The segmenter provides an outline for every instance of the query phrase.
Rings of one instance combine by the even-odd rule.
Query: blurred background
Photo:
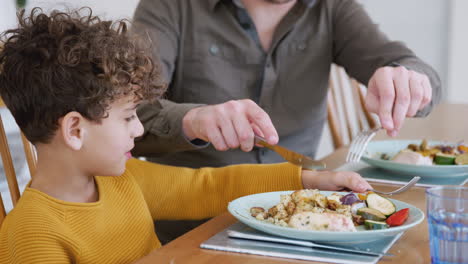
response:
[[[394,0],[390,1],[378,0],[356,0],[363,4],[372,18],[391,39],[403,41],[420,57],[436,69],[440,75],[445,92],[443,101],[453,103],[468,103],[468,86],[464,81],[464,74],[468,73],[465,64],[468,60],[468,34],[465,29],[468,24],[468,0]],[[29,10],[33,7],[39,6],[45,10],[78,8],[84,6],[92,7],[94,13],[108,19],[131,18],[139,0],[68,0],[63,1],[49,0],[0,0],[0,32],[16,26],[15,13],[18,7],[24,7]],[[14,148],[22,146],[17,128],[13,120],[6,110],[1,108],[0,112],[6,121],[9,137],[9,144]],[[328,131],[324,131],[324,135],[318,155],[318,159],[332,152],[331,142]],[[23,160],[22,151],[12,154],[16,160]],[[20,165],[16,169],[25,173],[25,166]],[[5,186],[1,184],[1,175],[0,177],[0,191],[5,192]],[[27,181],[27,177],[23,177],[22,185]]]

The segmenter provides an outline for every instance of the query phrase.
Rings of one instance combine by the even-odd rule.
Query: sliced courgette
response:
[[[441,153],[439,153],[435,155],[434,159],[434,163],[438,165],[451,165],[455,164],[455,159],[457,158],[453,155]]]
[[[357,210],[357,215],[360,215],[366,220],[382,221],[386,219],[386,217],[384,214],[377,210],[372,208],[366,207],[365,207]]]
[[[455,159],[455,163],[458,165],[468,165],[468,153],[466,153],[458,155]]]
[[[388,216],[392,214],[396,211],[396,208],[394,204],[389,200],[381,196],[374,193],[372,193],[367,196],[366,202],[369,208],[375,209],[376,210],[380,212],[386,216]]]
[[[375,230],[386,229],[390,226],[387,223],[379,221],[367,220],[365,220],[364,223],[366,229],[371,230]]]

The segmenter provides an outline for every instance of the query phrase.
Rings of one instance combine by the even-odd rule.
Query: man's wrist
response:
[[[197,138],[193,130],[192,129],[192,124],[193,116],[196,110],[195,109],[197,108],[192,108],[194,109],[189,110],[183,118],[182,121],[182,132],[184,136],[188,141],[192,141],[196,139]]]
[[[187,141],[196,146],[201,146],[203,147],[208,145],[209,143],[199,138],[198,139],[192,129],[192,123],[193,117],[195,114],[196,108],[193,109],[189,110],[183,118],[182,121],[182,133],[184,137],[185,137]]]

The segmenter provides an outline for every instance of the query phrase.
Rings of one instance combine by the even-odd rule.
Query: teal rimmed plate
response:
[[[405,208],[410,208],[410,213],[406,222],[401,226],[378,230],[365,230],[363,225],[357,227],[357,232],[342,232],[324,231],[300,230],[289,227],[278,226],[264,221],[258,220],[251,216],[250,211],[250,207],[262,207],[266,210],[280,202],[280,195],[292,193],[294,191],[281,191],[279,192],[273,192],[250,195],[239,198],[229,203],[228,210],[231,214],[241,222],[255,229],[271,234],[286,237],[298,239],[323,242],[337,244],[347,244],[367,242],[377,240],[384,237],[395,235],[415,226],[423,221],[424,217],[424,213],[418,208],[406,203],[392,199],[390,199],[396,206],[397,210]],[[321,191],[321,193],[327,196],[337,192]],[[348,193],[339,193],[343,195]]]
[[[399,173],[412,176],[431,177],[462,177],[468,175],[468,165],[416,165],[399,163],[389,160],[382,160],[380,157],[382,153],[386,153],[391,157],[395,156],[398,152],[405,148],[410,144],[420,144],[422,140],[385,140],[381,141],[373,141],[369,143],[361,160],[372,166]],[[428,146],[441,145],[454,145],[456,144],[440,141],[428,141]]]

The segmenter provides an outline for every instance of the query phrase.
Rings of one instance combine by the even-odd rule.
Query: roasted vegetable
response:
[[[409,214],[409,208],[404,208],[406,209],[402,209],[393,214],[389,217],[387,218],[386,223],[390,226],[399,226],[403,224],[407,219]]]
[[[389,200],[381,196],[374,193],[367,195],[367,197],[366,202],[369,208],[375,209],[387,216],[391,215],[392,214],[396,211],[396,208],[394,204]]]
[[[464,153],[468,152],[468,147],[464,145],[459,145],[457,148],[457,149],[460,153]]]
[[[365,219],[364,224],[366,228],[366,229],[371,230],[387,229],[389,227],[387,223],[379,221],[367,220],[366,221]]]
[[[340,202],[345,205],[351,205],[356,202],[359,202],[360,200],[354,193],[350,193],[340,198]]]
[[[360,194],[359,192],[358,197],[359,199],[365,201],[367,197],[367,194]]]
[[[450,154],[439,153],[435,155],[434,159],[434,163],[438,165],[454,165],[456,157],[455,156]]]
[[[460,155],[455,158],[455,164],[460,165],[468,165],[468,153],[465,153]]]
[[[357,210],[357,215],[360,215],[366,220],[382,221],[386,219],[386,216],[382,213],[379,211],[371,208],[365,207]]]

